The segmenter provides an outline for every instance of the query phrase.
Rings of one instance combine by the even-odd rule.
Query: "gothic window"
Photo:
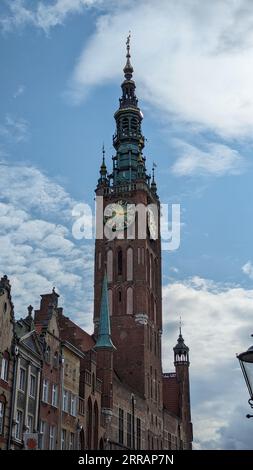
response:
[[[127,251],[127,280],[129,281],[133,280],[133,250],[130,246]]]
[[[108,250],[107,255],[107,274],[108,282],[112,282],[113,280],[113,254],[112,250]]]
[[[9,363],[9,353],[6,351],[5,351],[2,358],[1,369],[1,379],[5,381],[6,382],[8,382]]]
[[[138,248],[138,264],[142,263],[141,262],[141,248]]]
[[[113,305],[112,300],[112,291],[110,288],[108,291],[108,295],[109,311],[109,312],[111,316],[113,311],[112,308]]]
[[[120,289],[118,292],[118,299],[120,303],[122,299],[122,293]]]
[[[132,118],[131,121],[131,129],[133,134],[137,134],[138,126],[138,120],[136,118]]]
[[[127,290],[127,314],[132,315],[133,313],[133,291],[132,287],[129,287]]]
[[[118,251],[117,262],[117,269],[118,275],[122,275],[123,261],[122,250],[120,250]]]

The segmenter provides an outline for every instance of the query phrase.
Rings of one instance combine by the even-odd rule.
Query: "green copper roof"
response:
[[[116,349],[112,342],[111,337],[110,318],[108,300],[108,294],[107,277],[105,272],[103,281],[102,290],[101,302],[100,311],[100,318],[98,338],[96,344],[94,348],[95,350],[102,349],[108,349],[112,350]]]

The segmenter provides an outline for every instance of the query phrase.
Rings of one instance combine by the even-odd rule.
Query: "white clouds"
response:
[[[251,261],[248,261],[244,266],[243,264],[242,270],[244,273],[244,274],[248,275],[250,279],[253,279],[253,265]]]
[[[213,143],[209,144],[205,144],[204,151],[183,141],[178,140],[175,141],[178,152],[180,155],[172,167],[172,173],[177,176],[194,175],[204,175],[208,174],[216,176],[222,176],[226,174],[237,174],[242,171],[243,163],[243,159],[237,150],[233,150],[228,145]]]
[[[80,13],[86,8],[95,5],[100,5],[104,0],[55,0],[50,3],[42,1],[37,1],[33,6],[28,4],[27,0],[10,0],[8,4],[10,12],[7,15],[0,17],[0,24],[2,27],[3,31],[8,32],[14,28],[23,27],[30,24],[41,29],[46,33],[52,28],[63,23],[68,15]]]
[[[192,394],[194,398],[193,407],[193,418],[195,439],[200,448],[226,448],[227,443],[223,440],[224,430],[228,433],[229,428],[235,409],[245,404],[245,411],[241,411],[241,421],[245,420],[245,415],[247,411],[247,393],[237,359],[235,354],[246,349],[250,342],[250,335],[252,330],[253,290],[248,290],[235,286],[226,286],[196,276],[186,281],[176,282],[164,287],[163,292],[163,301],[164,333],[163,337],[164,349],[164,361],[167,366],[167,370],[171,370],[173,366],[168,363],[168,358],[171,358],[172,347],[176,342],[178,331],[178,321],[181,314],[183,322],[183,334],[186,343],[190,348],[190,357],[191,365],[190,369]],[[234,442],[240,442],[241,437],[235,427],[234,432]]]
[[[5,117],[4,123],[0,125],[0,136],[12,142],[16,142],[18,143],[27,141],[29,134],[29,123],[25,119],[11,116],[12,115],[7,114]]]
[[[110,14],[99,17],[96,31],[85,46],[73,75],[72,84],[73,97],[76,101],[81,100],[89,88],[118,78],[123,61],[124,40],[129,28],[132,32],[132,56],[139,96],[163,112],[170,122],[179,122],[193,126],[198,129],[209,129],[224,137],[236,137],[251,136],[253,129],[253,95],[252,91],[253,69],[253,12],[252,3],[246,0],[204,2],[200,0],[170,1],[159,0],[155,2],[149,1],[130,2],[130,7],[115,8]]]
[[[23,94],[24,94],[25,90],[25,86],[21,84],[20,84],[17,88],[13,95],[14,100],[15,99]]]
[[[66,314],[74,318],[78,314],[79,322],[85,327],[91,328],[92,320],[92,304],[93,246],[83,243],[82,245],[76,246],[71,234],[71,225],[73,221],[71,217],[72,206],[76,203],[65,191],[60,185],[51,180],[37,169],[32,167],[12,165],[1,163],[0,180],[1,193],[0,212],[0,242],[1,248],[0,259],[1,273],[9,275],[13,288],[13,297],[17,316],[24,315],[24,307],[30,303],[37,307],[39,302],[40,294],[50,291],[54,285],[61,295],[61,301],[66,309]]]

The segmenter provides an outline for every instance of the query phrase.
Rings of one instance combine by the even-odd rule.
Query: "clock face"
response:
[[[154,240],[156,240],[158,237],[157,224],[155,215],[152,209],[149,206],[148,211],[148,229],[150,234],[150,238]]]
[[[113,231],[121,231],[125,229],[131,225],[135,219],[135,209],[134,205],[126,203],[127,201],[120,200],[117,202],[109,205],[110,209],[110,215],[105,214],[104,219],[105,224],[106,223],[107,227]]]

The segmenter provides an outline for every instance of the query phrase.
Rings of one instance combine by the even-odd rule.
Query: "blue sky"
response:
[[[0,107],[0,206],[1,272],[9,274],[13,287],[13,297],[17,316],[24,315],[26,307],[31,303],[37,308],[40,294],[56,286],[67,314],[84,327],[91,329],[93,272],[93,242],[77,241],[72,236],[72,209],[77,202],[93,203],[101,156],[101,148],[104,141],[108,166],[113,153],[114,113],[117,108],[125,56],[125,41],[129,28],[132,32],[132,59],[140,106],[144,114],[143,131],[147,139],[145,151],[149,168],[156,162],[159,195],[163,203],[181,203],[182,224],[180,248],[174,252],[163,252],[164,316],[164,369],[172,367],[172,348],[176,340],[179,315],[183,317],[185,339],[191,350],[191,378],[195,448],[252,448],[249,432],[250,425],[244,416],[248,411],[246,390],[234,355],[249,346],[253,312],[252,193],[253,94],[252,89],[253,67],[252,3],[246,0],[214,2],[161,0],[156,1],[50,0],[46,1],[4,0],[0,7],[0,48],[1,52]]]

